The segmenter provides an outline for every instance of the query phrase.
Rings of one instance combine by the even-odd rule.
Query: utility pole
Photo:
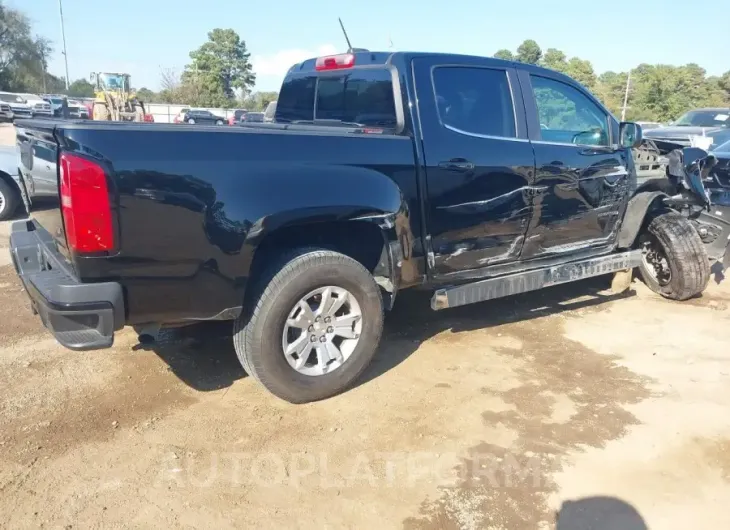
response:
[[[45,94],[47,93],[46,80],[46,71],[45,52],[43,48],[41,46],[41,59],[42,73],[43,93]]]
[[[622,108],[621,119],[622,122],[625,121],[625,117],[626,113],[629,94],[631,79],[631,70],[629,70],[626,84],[624,100]]]
[[[69,86],[69,80],[68,61],[66,49],[65,30],[64,25],[62,4],[62,0],[58,0],[59,6],[60,21],[62,36],[63,48],[63,52],[65,64],[65,81],[66,89],[68,92]]]

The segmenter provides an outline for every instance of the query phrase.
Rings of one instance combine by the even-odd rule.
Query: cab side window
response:
[[[539,117],[542,140],[547,142],[596,146],[608,146],[610,142],[608,119],[607,114],[589,98],[576,88],[556,80],[531,74],[531,83]]]
[[[433,69],[433,82],[439,118],[443,126],[458,133],[481,136],[508,138],[516,138],[515,116],[509,83],[506,71],[496,69],[455,66],[444,66]]]

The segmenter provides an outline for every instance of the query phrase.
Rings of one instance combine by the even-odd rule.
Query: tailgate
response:
[[[41,226],[53,237],[62,253],[67,255],[66,241],[60,203],[57,162],[58,158],[58,144],[54,135],[54,125],[44,122],[32,120],[21,120],[16,123],[16,131],[17,141],[20,157],[20,172],[32,205],[30,213],[34,223]]]

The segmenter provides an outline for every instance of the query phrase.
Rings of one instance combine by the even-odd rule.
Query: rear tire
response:
[[[276,396],[291,403],[304,403],[328,398],[345,390],[360,376],[372,360],[381,338],[383,322],[383,308],[380,290],[369,271],[360,263],[345,255],[328,250],[300,249],[273,264],[262,276],[258,286],[252,286],[253,292],[241,315],[234,323],[234,348],[245,371]],[[337,367],[318,375],[306,375],[291,365],[293,361],[285,355],[281,336],[286,337],[286,325],[292,321],[292,312],[309,293],[325,286],[332,286],[345,290],[353,297],[362,316],[356,344]],[[312,349],[315,364],[319,362],[318,352]],[[302,333],[308,335],[312,327]]]
[[[643,281],[651,290],[665,298],[682,301],[696,296],[704,291],[710,281],[710,264],[705,248],[695,229],[689,221],[676,212],[666,212],[654,217],[640,236],[639,240],[643,254],[640,270]]]
[[[0,177],[0,221],[4,221],[10,219],[15,213],[20,202],[20,196],[18,191],[4,180]]]

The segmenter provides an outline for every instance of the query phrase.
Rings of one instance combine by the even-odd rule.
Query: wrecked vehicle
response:
[[[663,152],[659,148],[654,141],[644,138],[640,146],[632,150],[633,157],[637,178],[640,181],[657,178],[663,178],[666,174],[668,163],[668,159]]]
[[[704,167],[705,173],[701,178],[707,193],[707,202],[703,204],[677,204],[678,210],[692,222],[706,247],[707,254],[711,261],[722,264],[724,269],[730,267],[730,255],[726,254],[726,247],[730,238],[730,141],[709,152],[716,161]],[[653,144],[659,157],[666,160],[667,167],[664,176],[647,173],[638,173],[637,192],[658,191],[673,196],[686,192],[687,180],[683,164],[684,152],[683,144],[668,141],[654,140]],[[694,153],[705,152],[701,150]]]
[[[690,110],[670,125],[645,131],[645,138],[652,140],[676,144],[682,147],[696,146],[706,149],[712,149],[730,140],[730,108],[724,107],[717,108],[706,108]],[[704,137],[708,143],[701,145],[694,142],[697,137]]]
[[[384,311],[392,308],[401,289],[419,288],[432,290],[431,308],[441,310],[597,276],[640,268],[648,287],[668,298],[682,301],[703,292],[709,280],[709,262],[698,233],[670,206],[671,196],[657,191],[636,193],[636,174],[630,150],[643,141],[640,125],[618,122],[592,94],[566,75],[535,66],[495,59],[445,54],[354,52],[308,60],[291,67],[282,85],[273,122],[233,128],[77,121],[21,120],[16,127],[22,163],[37,144],[56,152],[57,203],[32,212],[32,219],[12,225],[11,258],[43,323],[62,345],[79,350],[110,347],[116,330],[131,324],[144,338],[160,327],[204,320],[233,320],[235,352],[247,373],[280,398],[297,403],[327,398],[349,387],[371,362],[382,335]],[[35,168],[23,167],[23,177],[35,178]]]

